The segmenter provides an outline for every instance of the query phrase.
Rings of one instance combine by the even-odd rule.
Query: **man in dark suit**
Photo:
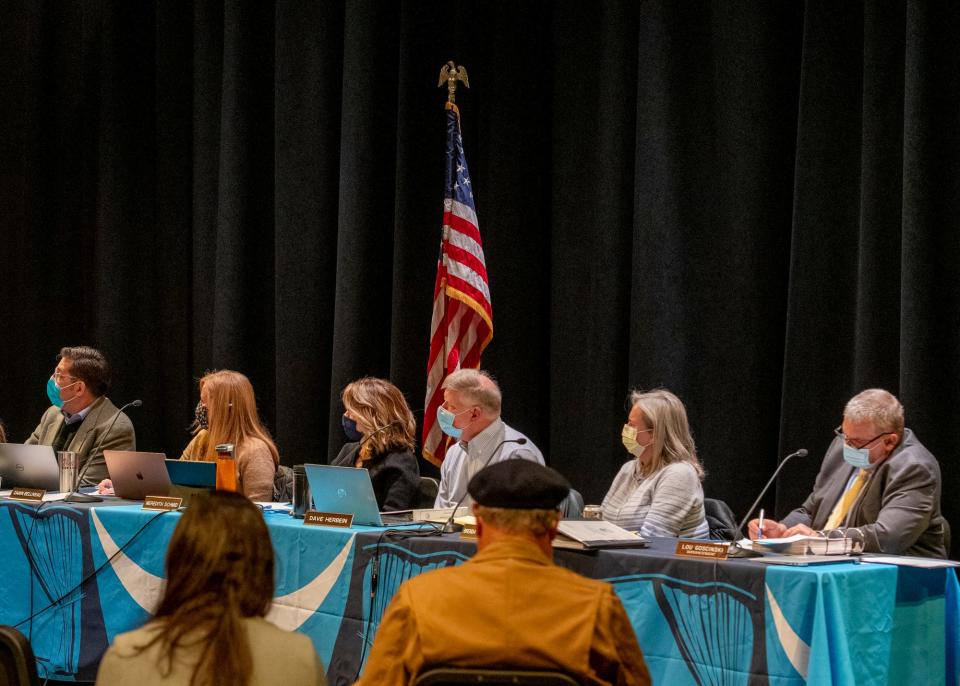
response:
[[[862,537],[865,551],[945,558],[947,525],[940,511],[941,479],[937,460],[904,425],[904,410],[896,397],[883,389],[868,389],[853,397],[845,407],[842,425],[835,430],[837,436],[828,448],[812,492],[803,504],[780,522],[770,520],[764,521],[763,536],[769,538],[798,534],[811,535],[824,530],[845,530],[854,539]],[[754,539],[758,536],[758,519],[749,523],[749,536]]]
[[[95,484],[107,476],[102,450],[135,450],[135,432],[130,419],[122,413],[113,421],[118,409],[105,395],[111,384],[111,371],[106,358],[96,349],[85,346],[61,348],[56,368],[47,383],[47,393],[52,405],[44,413],[39,424],[26,443],[53,446],[56,451],[72,451],[77,453],[80,471],[90,461],[90,465],[85,475],[85,482]]]

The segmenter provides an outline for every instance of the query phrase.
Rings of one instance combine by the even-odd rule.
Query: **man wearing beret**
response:
[[[359,685],[409,685],[417,675],[435,667],[526,669],[560,671],[587,685],[615,685],[651,684],[651,680],[630,622],[611,585],[586,578],[553,564],[551,542],[556,535],[559,518],[558,505],[568,492],[570,485],[557,471],[527,460],[515,459],[493,464],[477,473],[468,484],[478,528],[477,554],[463,565],[431,571],[402,583],[381,622]]]

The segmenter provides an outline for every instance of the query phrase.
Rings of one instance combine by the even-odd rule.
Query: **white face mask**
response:
[[[638,458],[643,454],[646,448],[650,446],[653,442],[652,437],[649,443],[641,445],[636,439],[638,432],[636,428],[629,425],[625,424],[622,430],[621,439],[624,446],[629,453]]]

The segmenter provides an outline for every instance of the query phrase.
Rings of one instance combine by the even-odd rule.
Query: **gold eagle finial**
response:
[[[462,65],[458,67],[453,61],[449,61],[441,68],[438,87],[442,87],[446,83],[448,90],[448,102],[455,103],[455,94],[457,86],[456,82],[459,80],[469,89],[469,85],[467,71]]]

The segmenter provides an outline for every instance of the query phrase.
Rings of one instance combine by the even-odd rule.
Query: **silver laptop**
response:
[[[315,510],[322,512],[353,514],[353,524],[372,526],[383,526],[377,503],[368,471],[362,468],[345,467],[326,465],[304,464],[305,469]]]
[[[108,472],[113,485],[115,496],[130,500],[144,500],[147,495],[164,496],[168,495],[171,485],[163,453],[105,450],[103,452]]]
[[[53,446],[0,443],[0,487],[7,490],[17,487],[38,488],[50,491],[59,491],[59,469]]]

